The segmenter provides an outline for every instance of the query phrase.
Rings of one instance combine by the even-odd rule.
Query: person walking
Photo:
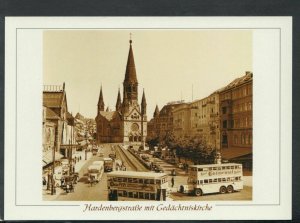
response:
[[[174,186],[174,177],[172,177],[171,182],[172,189]]]

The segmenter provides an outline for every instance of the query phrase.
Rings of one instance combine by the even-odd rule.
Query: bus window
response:
[[[139,183],[142,184],[143,184],[143,179],[138,179]]]
[[[230,181],[230,177],[227,177],[227,181]]]
[[[200,180],[200,184],[203,184],[203,180]]]
[[[230,166],[227,166],[226,169],[230,169]]]
[[[225,170],[227,168],[223,166],[222,169],[223,170]]]
[[[133,179],[132,178],[128,178],[128,183],[132,183]]]
[[[134,198],[138,198],[138,192],[133,192],[133,196]]]
[[[207,168],[210,170],[212,170],[212,167]]]
[[[118,182],[122,182],[123,180],[123,179],[119,177],[118,180]]]
[[[138,196],[140,199],[144,199],[144,193],[142,192],[138,192]]]
[[[235,177],[235,180],[238,181],[238,177]]]
[[[203,168],[198,168],[198,171],[203,171]]]
[[[154,179],[150,179],[149,182],[150,184],[154,184]]]
[[[150,197],[149,193],[145,193],[145,199],[150,199]]]
[[[212,179],[209,179],[209,183],[212,183]]]
[[[217,182],[217,178],[213,180],[213,182]]]
[[[239,166],[235,166],[235,169],[239,168],[237,167]]]
[[[144,184],[149,184],[149,181],[151,180],[147,179],[144,179]]]
[[[213,167],[213,170],[217,170],[217,167]]]
[[[207,184],[208,182],[208,180],[204,180],[204,184]]]
[[[126,197],[127,197],[127,191],[123,191],[123,196]]]
[[[118,178],[113,178],[113,181],[116,182],[118,181]]]
[[[239,177],[239,180],[241,180],[241,177]]]
[[[128,197],[134,198],[133,197],[133,192],[128,192]]]
[[[196,167],[192,167],[191,170],[192,171],[197,171],[197,168]]]
[[[226,178],[222,178],[222,182],[226,182]]]
[[[234,177],[231,177],[231,181],[234,181]]]
[[[234,169],[234,166],[231,166],[231,169]]]
[[[123,191],[118,190],[120,191],[118,191],[118,196],[122,196],[123,195]]]
[[[218,178],[218,182],[221,182],[223,180],[220,178]]]
[[[127,178],[123,178],[122,180],[123,182],[127,182]]]
[[[221,167],[218,167],[218,170],[221,170]]]
[[[207,171],[209,169],[207,168],[203,168],[203,171]]]
[[[160,180],[156,180],[156,184],[160,185],[161,183],[161,181]]]
[[[155,194],[154,193],[150,193],[150,198],[151,200],[155,200]]]

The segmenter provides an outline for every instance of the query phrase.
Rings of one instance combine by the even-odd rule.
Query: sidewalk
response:
[[[42,197],[43,195],[43,200],[47,201],[51,201],[56,199],[60,194],[65,192],[64,190],[59,187],[56,187],[56,194],[52,195],[51,194],[51,190],[47,190],[47,187],[45,186],[43,186],[43,190]],[[85,152],[83,151],[78,151],[78,156],[81,156],[81,160],[77,162],[76,161],[75,168],[75,172],[79,172],[86,162],[88,162],[91,157],[92,157],[92,153],[90,152],[87,153],[87,160],[85,160]],[[47,176],[45,176],[46,178],[47,180]]]

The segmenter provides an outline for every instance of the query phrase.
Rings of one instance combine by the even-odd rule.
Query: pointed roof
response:
[[[154,112],[154,115],[153,116],[155,117],[159,115],[159,109],[157,104]]]
[[[146,103],[145,92],[144,94],[144,89],[143,89],[142,102],[141,101],[142,106],[144,105],[148,105]]]
[[[103,105],[104,107],[104,103],[102,89],[102,84],[101,86],[100,93],[98,102],[98,106]]]
[[[117,107],[121,105],[121,100],[120,89],[119,87],[117,99],[116,106]]]
[[[125,76],[124,82],[131,83],[137,83],[137,81],[135,65],[133,53],[132,46],[132,40],[130,40],[130,45],[128,57]]]

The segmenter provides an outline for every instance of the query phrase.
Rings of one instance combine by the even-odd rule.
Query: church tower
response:
[[[130,47],[128,56],[126,69],[124,82],[123,83],[123,99],[124,99],[123,103],[123,107],[126,107],[130,105],[133,106],[139,106],[138,103],[138,83],[136,73],[135,65],[132,47],[132,41],[130,38]]]
[[[100,111],[104,111],[105,104],[104,103],[102,90],[102,86],[101,86],[99,98],[98,103],[98,114]]]

